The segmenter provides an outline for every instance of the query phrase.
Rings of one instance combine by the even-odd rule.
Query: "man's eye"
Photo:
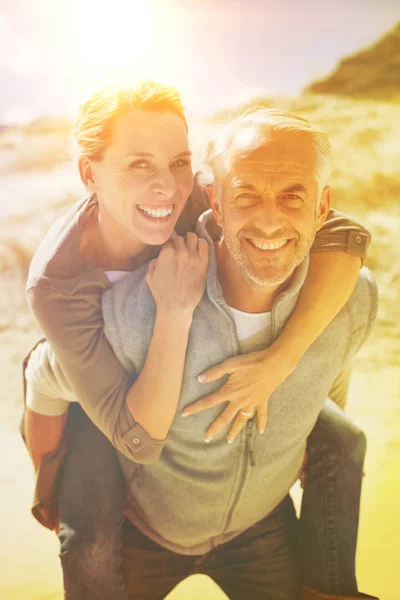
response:
[[[130,167],[133,168],[137,168],[141,169],[146,168],[148,167],[148,163],[146,161],[142,161],[142,160],[140,161],[136,161],[132,163],[131,163]]]
[[[286,206],[293,208],[301,207],[302,205],[302,198],[299,196],[295,194],[287,194],[282,197],[282,199]]]
[[[247,200],[245,199],[256,200],[257,198],[258,197],[254,194],[250,193],[242,193],[237,196],[238,201],[239,200]]]

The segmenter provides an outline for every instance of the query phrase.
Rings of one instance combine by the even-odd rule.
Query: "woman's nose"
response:
[[[174,196],[177,190],[177,184],[174,175],[170,172],[163,172],[158,175],[153,187],[154,192],[170,198]]]

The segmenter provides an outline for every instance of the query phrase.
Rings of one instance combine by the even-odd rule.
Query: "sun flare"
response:
[[[65,61],[70,77],[72,95],[84,96],[95,87],[109,83],[149,77],[172,84],[178,84],[170,65],[174,63],[173,51],[177,35],[175,24],[177,12],[172,3],[161,0],[153,0],[146,2],[135,0],[115,0],[110,4],[102,4],[96,0],[72,0],[63,10],[66,21],[63,28],[63,39]]]

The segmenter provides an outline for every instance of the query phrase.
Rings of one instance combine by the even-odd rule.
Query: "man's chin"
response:
[[[257,284],[261,286],[271,286],[275,287],[281,285],[287,281],[291,276],[293,274],[294,268],[278,269],[257,269],[251,268],[244,266],[242,270],[247,277],[252,281]]]

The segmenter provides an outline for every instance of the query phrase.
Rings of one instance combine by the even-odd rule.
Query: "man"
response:
[[[269,344],[278,336],[296,303],[307,272],[308,254],[317,229],[321,227],[329,209],[329,189],[325,186],[330,170],[330,147],[325,135],[297,116],[283,111],[257,110],[227,125],[209,148],[209,160],[216,183],[209,188],[212,210],[199,219],[197,234],[209,244],[210,258],[207,292],[194,313],[187,352],[182,391],[164,450],[156,462],[139,466],[131,458],[146,447],[146,438],[127,433],[127,452],[119,457],[130,490],[127,509],[128,520],[123,531],[125,580],[130,598],[163,598],[181,579],[194,572],[208,573],[233,600],[245,597],[297,599],[299,584],[295,547],[296,520],[288,493],[301,468],[307,438],[314,425],[334,380],[343,371],[370,331],[376,314],[376,287],[368,271],[363,270],[350,301],[308,351],[291,375],[270,398],[268,427],[262,435],[257,434],[251,407],[240,412],[246,427],[226,444],[227,427],[208,436],[209,445],[204,444],[204,434],[221,414],[220,398],[198,399],[219,389],[221,380],[203,385],[197,378],[206,368],[240,352],[249,352]],[[140,373],[149,347],[155,319],[155,304],[150,291],[153,284],[151,271],[146,283],[146,269],[139,269],[104,294],[103,309],[107,336],[124,368],[134,374]],[[220,239],[209,236],[216,223],[220,228]],[[310,591],[304,591],[304,598],[319,598]]]
[[[288,493],[300,470],[307,440],[332,384],[367,337],[376,315],[376,287],[368,271],[363,270],[350,301],[305,355],[293,373],[270,398],[268,427],[263,435],[257,435],[251,411],[241,411],[246,425],[233,444],[226,445],[224,430],[205,446],[204,433],[221,411],[212,401],[192,403],[219,388],[222,380],[203,386],[196,377],[208,366],[238,352],[248,352],[272,342],[282,329],[294,306],[307,272],[308,254],[317,229],[322,225],[331,205],[326,181],[330,171],[329,148],[325,137],[299,117],[280,111],[258,110],[226,126],[209,150],[209,161],[216,182],[210,189],[212,211],[201,216],[196,233],[210,244],[210,260],[207,291],[194,314],[187,352],[183,387],[178,408],[170,429],[165,449],[157,463],[137,467],[127,456],[120,458],[124,473],[130,485],[128,516],[136,528],[127,526],[125,533],[125,575],[132,598],[161,598],[183,577],[197,571],[209,573],[231,598],[242,598],[250,589],[253,598],[297,598],[298,588],[294,537],[295,517]],[[103,307],[107,336],[124,368],[133,373],[141,371],[154,324],[155,306],[142,269],[129,276],[104,294]],[[213,241],[209,233],[215,222],[221,229],[221,238]],[[147,595],[151,579],[152,595]]]

